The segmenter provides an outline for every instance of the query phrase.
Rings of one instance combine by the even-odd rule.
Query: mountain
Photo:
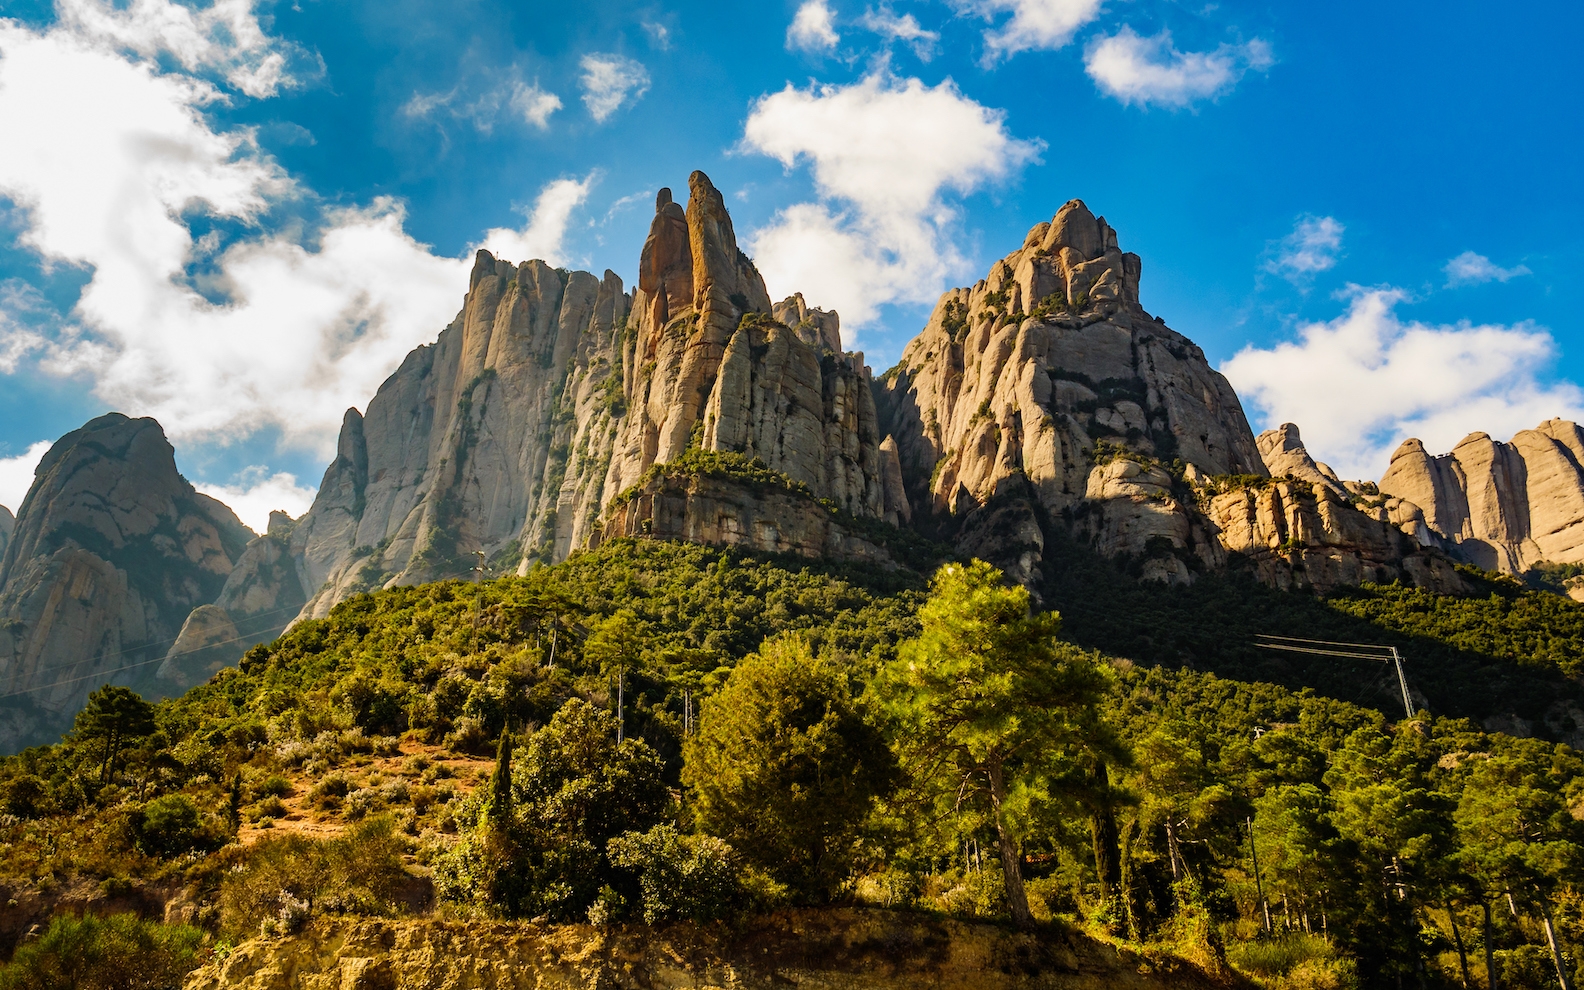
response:
[[[1584,562],[1584,429],[1569,421],[1550,419],[1502,444],[1481,431],[1468,435],[1448,453],[1432,457],[1418,439],[1408,439],[1395,452],[1378,488],[1418,505],[1423,511],[1426,525],[1461,558],[1490,570],[1519,573],[1544,562],[1556,564]]]
[[[740,249],[722,195],[702,172],[691,174],[685,206],[660,189],[636,281],[477,254],[458,315],[433,343],[413,349],[362,410],[349,409],[313,506],[297,521],[277,512],[257,537],[180,478],[157,423],[104,416],[56,444],[8,537],[0,572],[0,672],[39,725],[66,717],[93,683],[126,663],[158,693],[200,681],[296,620],[324,616],[338,601],[377,588],[526,571],[624,536],[673,539],[888,567],[926,568],[945,555],[984,557],[1038,593],[1057,563],[1046,548],[1074,540],[1127,565],[1139,579],[1184,586],[1212,573],[1246,574],[1271,587],[1327,593],[1344,586],[1400,581],[1439,593],[1467,593],[1457,561],[1508,571],[1584,560],[1584,431],[1555,419],[1502,445],[1479,433],[1440,458],[1407,441],[1380,483],[1343,480],[1308,454],[1295,424],[1253,435],[1236,393],[1195,344],[1140,306],[1142,263],[1082,201],[1068,202],[974,284],[946,291],[896,367],[874,379],[861,353],[844,352],[840,319],[796,294],[774,303],[752,261]],[[126,533],[105,522],[45,524],[59,505],[111,516],[142,498]],[[95,469],[62,474],[80,459]]]
[[[221,503],[196,491],[177,471],[172,449],[157,422],[113,413],[95,419],[58,440],[37,466],[34,482],[19,511],[0,566],[0,691],[9,716],[0,722],[0,745],[10,748],[68,724],[88,693],[108,680],[135,684],[156,695],[187,688],[194,679],[159,685],[151,665],[161,659],[192,610],[217,598],[253,534]]]

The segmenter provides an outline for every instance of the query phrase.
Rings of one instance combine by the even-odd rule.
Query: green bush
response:
[[[667,920],[713,920],[726,917],[750,898],[729,844],[713,837],[681,834],[670,824],[661,824],[644,833],[632,832],[609,841],[608,852],[612,865],[636,873],[644,922],[651,924]]]
[[[295,835],[266,839],[249,848],[241,862],[225,875],[220,888],[221,928],[228,933],[240,937],[257,933],[262,922],[282,919],[282,912],[388,914],[395,910],[395,900],[409,879],[402,860],[407,846],[386,816],[365,821],[335,840],[315,840]],[[293,908],[299,901],[304,908]]]
[[[104,918],[59,916],[55,918],[41,938],[18,948],[11,962],[0,969],[0,990],[178,990],[186,974],[198,966],[204,935],[200,930],[186,926],[167,926],[139,919],[131,913]]]
[[[146,805],[134,824],[137,848],[148,855],[160,858],[169,858],[191,850],[203,844],[208,837],[204,833],[201,813],[191,799],[181,794],[172,794],[157,798]]]

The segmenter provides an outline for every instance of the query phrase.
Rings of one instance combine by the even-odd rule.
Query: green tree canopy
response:
[[[747,858],[806,897],[825,897],[843,878],[851,864],[858,833],[876,798],[887,793],[895,782],[895,761],[881,733],[866,719],[863,706],[853,698],[846,676],[834,663],[814,657],[805,637],[790,634],[766,642],[758,652],[743,659],[720,691],[703,707],[700,730],[685,743],[683,779],[694,795],[697,820],[705,830],[727,840]]]
[[[946,564],[934,575],[930,597],[920,612],[922,635],[901,645],[898,658],[883,671],[878,686],[895,721],[897,748],[914,778],[954,804],[981,803],[996,829],[1010,912],[1020,926],[1033,922],[1022,881],[1021,835],[1030,802],[1061,788],[1059,781],[1084,777],[1073,768],[1091,763],[1096,746],[1110,746],[1110,735],[1094,732],[1094,711],[1109,685],[1107,673],[1093,657],[1056,639],[1061,620],[1055,613],[1031,613],[1028,589],[1004,584],[1001,571],[977,559],[968,565]]]
[[[115,771],[117,758],[130,741],[153,733],[156,728],[153,706],[130,688],[107,684],[89,695],[84,707],[75,718],[74,733],[80,741],[98,740],[102,742],[100,769],[101,780],[108,782]]]

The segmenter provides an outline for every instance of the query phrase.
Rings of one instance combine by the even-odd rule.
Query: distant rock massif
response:
[[[518,265],[478,252],[459,316],[432,343],[413,350],[361,412],[350,409],[312,508],[297,521],[277,512],[261,536],[182,480],[158,423],[110,414],[61,439],[46,457],[16,519],[0,517],[0,702],[20,713],[0,745],[10,749],[69,718],[89,690],[111,677],[160,693],[195,684],[295,619],[322,616],[347,596],[380,587],[471,575],[517,573],[618,536],[679,539],[896,566],[920,535],[992,561],[1037,590],[1047,542],[1061,534],[1133,562],[1142,579],[1186,584],[1202,573],[1241,569],[1276,587],[1325,591],[1339,585],[1399,579],[1444,592],[1463,588],[1455,560],[1506,571],[1584,560],[1584,430],[1555,419],[1504,444],[1477,433],[1440,457],[1407,440],[1380,483],[1345,481],[1309,456],[1293,424],[1253,436],[1235,392],[1195,345],[1139,306],[1141,263],[1081,201],[1069,202],[972,286],[947,291],[896,367],[874,380],[860,353],[843,352],[838,314],[810,307],[801,294],[773,303],[753,262],[740,250],[720,192],[695,171],[684,208],[662,189],[631,290],[613,273],[564,272],[534,259]]]

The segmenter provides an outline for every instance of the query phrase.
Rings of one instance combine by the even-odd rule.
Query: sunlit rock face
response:
[[[1143,578],[1182,584],[1207,571],[1243,566],[1271,585],[1324,589],[1343,583],[1404,577],[1444,584],[1449,569],[1427,563],[1438,552],[1405,536],[1397,521],[1360,508],[1364,500],[1304,452],[1295,426],[1255,439],[1234,390],[1193,343],[1144,311],[1139,303],[1140,259],[1119,249],[1115,231],[1074,200],[1028,233],[1021,248],[994,264],[984,280],[943,294],[926,327],[876,389],[883,431],[895,437],[905,487],[913,507],[956,538],[959,551],[988,557],[1031,584],[1041,561],[1044,527],[1060,525],[1107,555],[1138,558]],[[1301,483],[1272,487],[1263,480],[1273,475]]]
[[[736,452],[762,461],[853,516],[902,518],[909,510],[900,487],[888,491],[869,373],[860,356],[841,353],[838,314],[809,307],[799,294],[773,305],[757,270],[739,248],[721,195],[701,171],[690,176],[685,209],[663,188],[640,259],[638,285],[629,293],[614,273],[565,272],[535,260],[516,265],[479,251],[460,314],[435,343],[414,350],[361,413],[350,409],[315,503],[290,534],[289,553],[308,601],[302,616],[322,616],[339,600],[365,589],[471,574],[481,550],[489,573],[524,572],[536,562],[552,562],[599,539],[604,507],[619,493],[690,448]],[[736,510],[719,483],[710,494],[715,511],[741,511],[741,531],[758,508],[746,494]]]
[[[130,683],[154,694],[183,690],[196,681],[178,678],[162,685],[152,675],[193,608],[216,599],[253,534],[222,503],[197,492],[177,471],[171,447],[157,422],[108,413],[59,439],[40,462],[0,563],[0,694],[12,695],[10,710],[0,721],[0,747],[9,749],[72,717],[88,693],[108,681]]]
[[[1460,557],[1488,569],[1517,573],[1541,563],[1584,563],[1584,432],[1577,423],[1553,418],[1502,443],[1481,432],[1470,434],[1445,455],[1430,455],[1420,440],[1408,439],[1398,448],[1379,484],[1380,490],[1416,504],[1422,511],[1426,525]]]

